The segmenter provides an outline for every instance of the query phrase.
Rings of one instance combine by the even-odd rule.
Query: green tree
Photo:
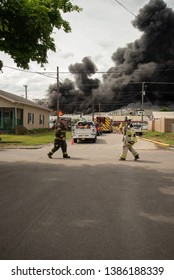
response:
[[[80,12],[82,9],[76,5],[73,5],[70,0],[0,0],[0,51],[4,52],[10,55],[18,66],[28,70],[29,66],[29,62],[34,61],[43,66],[47,62],[47,50],[56,51],[55,43],[52,37],[53,28],[62,29],[66,32],[71,32],[71,28],[70,23],[63,19],[62,14],[75,11]],[[0,59],[0,70],[3,66],[3,63]]]

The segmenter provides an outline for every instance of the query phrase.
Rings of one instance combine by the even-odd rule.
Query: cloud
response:
[[[71,57],[74,57],[74,53],[70,52],[65,52],[67,53],[64,53],[60,55],[63,59],[67,59]]]

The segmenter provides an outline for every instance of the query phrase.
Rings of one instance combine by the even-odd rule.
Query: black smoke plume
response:
[[[145,99],[154,105],[168,106],[174,103],[174,75],[174,11],[162,0],[150,0],[139,12],[137,16],[132,22],[133,26],[142,32],[142,36],[134,42],[128,44],[123,48],[118,48],[112,55],[112,59],[114,64],[103,76],[103,81],[101,82],[97,79],[93,79],[90,77],[98,71],[93,62],[86,56],[81,63],[77,63],[69,67],[70,72],[75,75],[75,83],[72,90],[74,95],[71,97],[71,105],[68,111],[77,110],[85,110],[90,112],[92,109],[91,99],[96,104],[100,101],[103,111],[108,111],[116,109],[134,102],[141,102],[142,86],[145,81],[144,89],[146,94]],[[66,99],[66,103],[69,104],[69,94]],[[77,105],[80,101],[81,106]],[[76,105],[72,106],[77,101]]]
[[[96,73],[97,69],[95,65],[89,57],[84,57],[81,63],[75,63],[74,65],[70,65],[69,68],[70,73],[74,75],[75,79],[75,82],[71,81],[72,80],[67,79],[61,84],[59,89],[60,105],[60,110],[66,113],[85,113],[85,114],[89,113],[93,110],[93,106],[92,91],[98,88],[100,83],[99,79],[93,79],[89,77]],[[57,103],[57,84],[53,84],[55,85],[50,85],[48,92],[48,103],[50,108],[56,111]]]

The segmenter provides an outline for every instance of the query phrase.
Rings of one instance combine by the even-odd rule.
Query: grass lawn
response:
[[[32,146],[45,145],[53,142],[54,138],[54,131],[49,131],[51,132],[45,132],[28,135],[19,135],[1,134],[0,136],[1,140],[0,143],[0,147],[12,145],[27,146]],[[143,134],[143,138],[147,138],[147,139],[156,141],[160,142],[174,146],[174,133],[170,133],[152,132],[146,132]],[[71,132],[67,132],[66,134],[66,138],[69,139],[71,138]]]
[[[4,146],[5,145],[12,145],[31,146],[44,145],[50,143],[52,143],[54,139],[54,131],[49,131],[51,132],[40,133],[28,135],[17,135],[1,134],[0,136],[1,140],[0,143],[0,147]],[[69,139],[71,136],[71,132],[67,132],[66,134],[66,138]]]
[[[143,137],[148,139],[151,140],[157,141],[160,142],[171,145],[172,146],[174,146],[174,133],[170,133],[154,132],[147,132],[143,134]]]

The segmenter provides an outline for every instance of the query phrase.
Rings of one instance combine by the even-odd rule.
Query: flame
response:
[[[59,111],[59,116],[62,116],[63,114],[63,112],[61,111]]]

